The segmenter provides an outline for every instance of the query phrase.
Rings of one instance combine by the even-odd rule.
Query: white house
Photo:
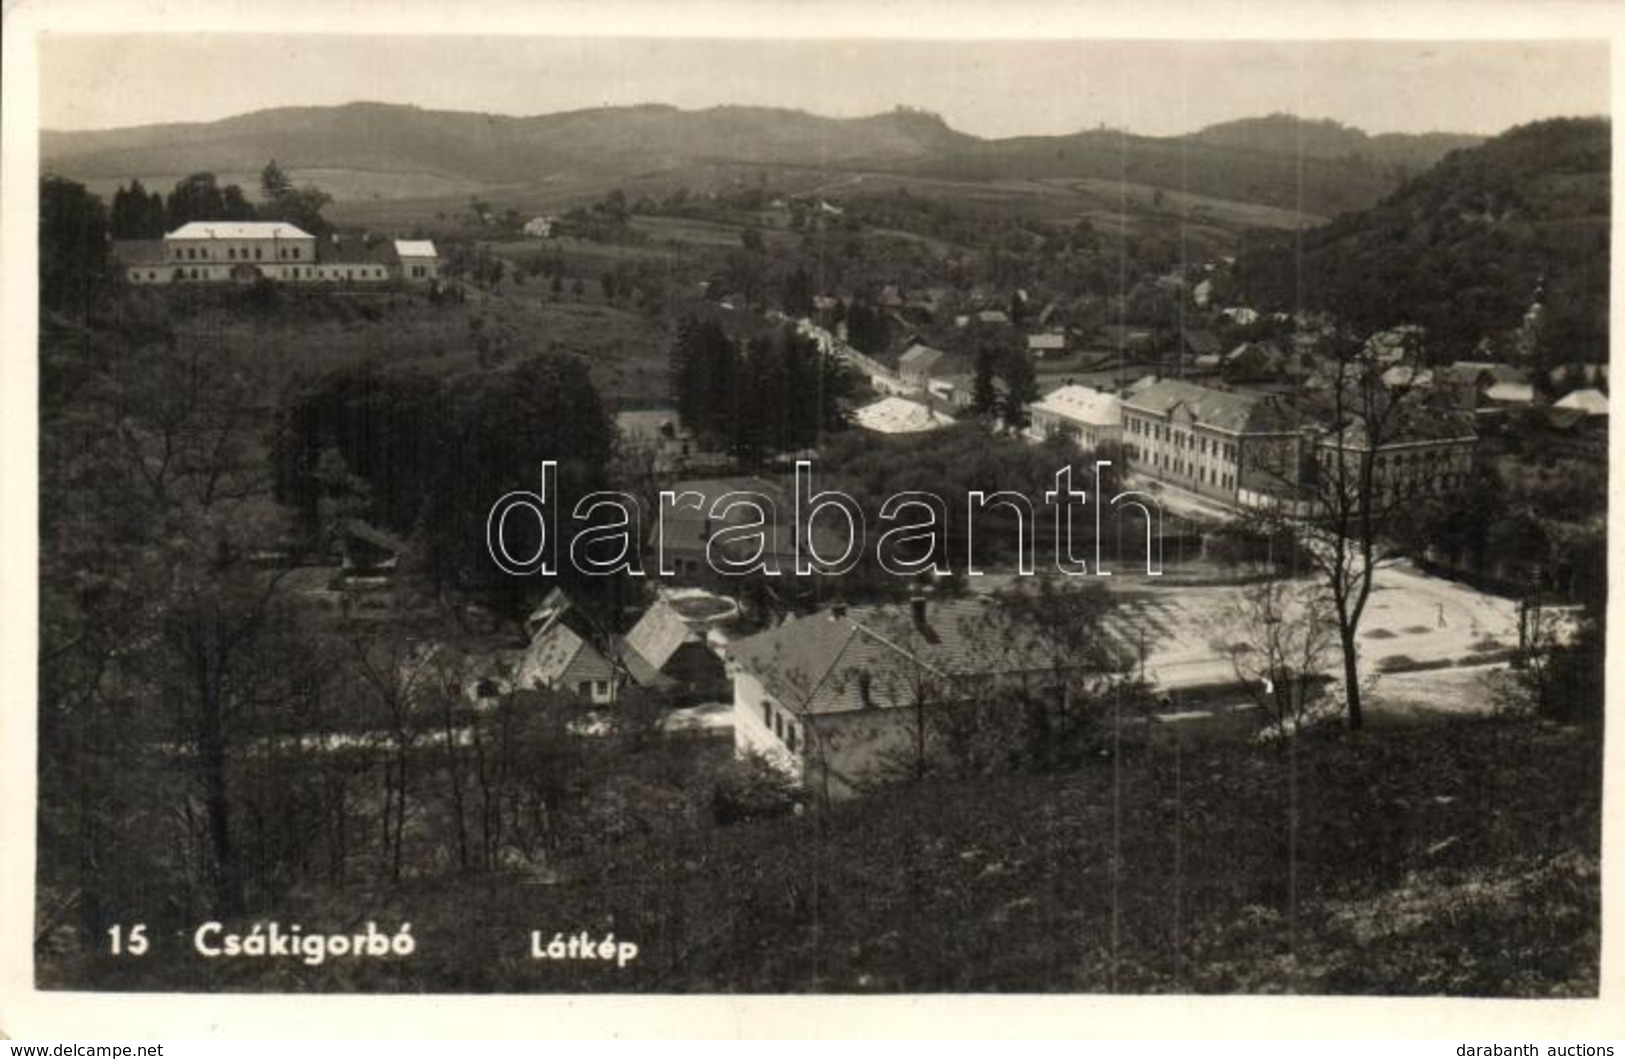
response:
[[[1058,433],[1072,434],[1080,448],[1086,451],[1097,451],[1103,444],[1120,442],[1122,435],[1121,400],[1115,395],[1081,385],[1065,385],[1053,391],[1029,408],[1031,436],[1040,439]]]
[[[762,755],[814,792],[839,800],[907,772],[922,756],[946,755],[940,711],[972,700],[989,688],[1054,685],[1056,659],[1042,657],[1029,637],[1008,635],[989,624],[999,620],[987,596],[936,601],[917,597],[904,606],[832,607],[729,645],[736,753]]]
[[[161,240],[114,241],[112,252],[129,282],[144,285],[181,283],[251,283],[262,280],[284,283],[345,284],[381,284],[396,280],[427,282],[438,276],[438,258],[432,241],[389,241],[372,237],[331,235],[322,239],[289,223],[278,221],[193,221],[179,227]]]
[[[399,262],[400,278],[408,282],[428,282],[438,278],[438,256],[433,242],[428,240],[396,240],[394,244],[395,252]]]

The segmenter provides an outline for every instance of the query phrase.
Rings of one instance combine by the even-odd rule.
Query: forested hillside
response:
[[[1496,337],[1520,326],[1539,290],[1544,315],[1535,356],[1547,363],[1607,360],[1611,127],[1606,119],[1553,119],[1518,127],[1478,147],[1453,152],[1432,169],[1413,178],[1373,208],[1343,215],[1330,224],[1303,232],[1300,247],[1289,233],[1257,232],[1245,243],[1238,267],[1243,292],[1260,308],[1288,309],[1298,306],[1326,309],[1364,330],[1412,322],[1428,328],[1430,357],[1447,358],[1469,355],[1485,336]]]

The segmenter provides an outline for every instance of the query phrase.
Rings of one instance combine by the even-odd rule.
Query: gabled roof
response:
[[[394,245],[396,254],[401,258],[436,258],[437,254],[433,242],[428,240],[395,240]]]
[[[948,354],[943,351],[918,343],[908,348],[901,356],[899,362],[900,367],[915,368],[922,370],[929,370]]]
[[[663,599],[657,599],[644,613],[626,637],[626,644],[655,670],[662,669],[681,646],[688,642],[704,643],[704,638],[685,621],[681,614]]]
[[[540,686],[571,690],[582,681],[615,679],[615,669],[596,648],[566,623],[558,622],[547,627],[534,638],[520,666],[520,683],[525,686]]]
[[[962,599],[929,601],[924,625],[915,625],[908,605],[855,607],[837,617],[833,609],[799,619],[729,645],[729,654],[742,669],[756,677],[783,706],[801,715],[913,706],[922,688],[951,690],[972,678],[1042,672],[1053,664],[1039,652],[1003,636],[988,636],[992,605],[985,596]]]
[[[1067,336],[1061,332],[1044,332],[1027,335],[1027,345],[1029,349],[1046,351],[1057,350],[1065,350],[1067,342]]]
[[[1594,416],[1605,416],[1609,414],[1609,398],[1598,390],[1589,388],[1574,391],[1555,402],[1554,407],[1562,409],[1573,409]]]
[[[315,238],[312,234],[286,222],[240,221],[192,221],[165,235],[165,239],[311,239]]]

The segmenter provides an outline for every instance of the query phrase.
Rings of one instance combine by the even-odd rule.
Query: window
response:
[[[796,728],[793,724],[787,727],[785,740],[787,748],[793,751],[797,749],[797,732]]]
[[[301,256],[300,248],[294,247],[292,250],[292,257],[295,259],[299,259]]]
[[[254,247],[254,260],[260,260],[262,256],[262,248],[258,247]]]
[[[774,717],[774,712],[770,702],[764,700],[762,704],[764,722],[771,728]]]

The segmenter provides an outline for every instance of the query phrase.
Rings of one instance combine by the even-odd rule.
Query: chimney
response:
[[[911,591],[910,602],[913,622],[917,628],[924,628],[926,624],[927,612],[927,599],[923,589],[916,588]]]

